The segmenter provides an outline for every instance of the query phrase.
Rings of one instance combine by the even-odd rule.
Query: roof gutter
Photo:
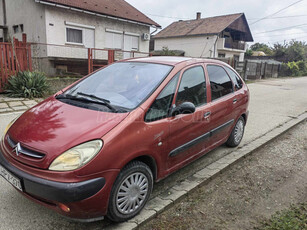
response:
[[[93,12],[76,8],[75,7],[71,7],[59,4],[52,3],[42,0],[35,0],[36,3],[40,3],[45,5],[52,6],[64,9],[66,9],[78,12],[85,13],[91,15],[92,15],[109,19],[117,20],[119,21],[131,23],[139,25],[148,26],[149,26],[157,29],[161,27],[159,27],[155,25],[148,24],[134,21],[126,19],[124,19],[116,17],[106,15]]]

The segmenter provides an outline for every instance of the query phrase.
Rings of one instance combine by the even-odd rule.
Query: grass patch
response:
[[[260,230],[306,230],[307,228],[307,203],[303,203],[295,206],[292,205],[289,210],[284,210],[273,215],[270,220],[264,222],[261,227],[255,229]]]

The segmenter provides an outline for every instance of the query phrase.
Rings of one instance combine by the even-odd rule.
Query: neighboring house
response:
[[[114,49],[129,51],[149,52],[149,41],[150,27],[160,28],[161,26],[123,0],[0,0],[5,2],[6,6],[6,25],[8,29],[8,34],[10,38],[14,37],[21,39],[22,33],[26,33],[29,42],[50,44],[43,46],[37,46],[37,50],[32,53],[41,59],[41,65],[48,69],[55,67],[63,68],[63,66],[72,71],[74,67],[77,68],[79,64],[75,65],[77,60],[85,62],[88,57],[87,48]],[[95,55],[102,59],[107,59],[107,52],[102,53]],[[122,53],[124,59],[130,57],[130,53]],[[64,45],[67,47],[49,45],[51,44],[60,45]],[[3,8],[0,13],[4,13]]]
[[[171,50],[182,50],[185,52],[185,56],[198,57],[223,58],[235,58],[235,60],[244,61],[244,54],[247,48],[246,42],[253,42],[253,38],[251,33],[244,13],[212,17],[208,18],[201,18],[201,14],[197,13],[196,20],[178,21],[174,22],[154,36],[154,50],[162,50],[164,46]]]

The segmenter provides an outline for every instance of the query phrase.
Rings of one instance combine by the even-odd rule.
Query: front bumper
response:
[[[108,201],[108,196],[111,186],[107,186],[105,177],[100,177],[93,179],[75,183],[64,183],[43,179],[25,172],[17,168],[6,159],[0,149],[0,165],[10,173],[21,181],[22,190],[23,190],[22,194],[28,198],[65,216],[76,219],[88,219],[97,218],[105,215]],[[71,212],[65,212],[60,209],[58,205],[63,203],[69,206]],[[111,177],[109,173],[104,174],[109,178],[115,177],[116,173],[112,173]]]
[[[88,198],[94,195],[100,191],[104,187],[105,183],[105,178],[97,178],[90,180],[80,182],[76,183],[65,183],[52,181],[36,177],[26,173],[20,170],[9,163],[4,157],[0,150],[0,162],[1,166],[20,179],[22,184],[23,192],[46,200],[63,203],[68,203],[80,201]]]

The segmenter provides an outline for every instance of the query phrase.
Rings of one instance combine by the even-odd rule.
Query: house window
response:
[[[121,32],[117,32],[115,31],[113,32],[109,31],[111,32],[106,32],[106,48],[114,49],[118,49],[122,50],[123,48],[123,33]]]
[[[225,58],[226,54],[224,53],[218,53],[218,57],[221,58]]]
[[[14,25],[13,28],[13,30],[15,34],[19,32],[19,26],[18,25]]]
[[[66,28],[66,42],[69,43],[79,44],[83,44],[83,30],[81,29],[70,28]]]
[[[18,25],[20,26],[20,31],[23,32],[24,32],[24,25],[22,24]]]

